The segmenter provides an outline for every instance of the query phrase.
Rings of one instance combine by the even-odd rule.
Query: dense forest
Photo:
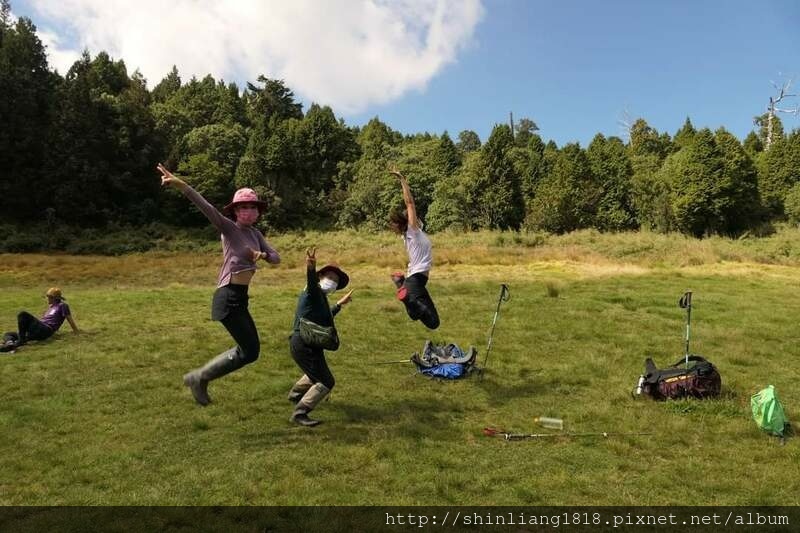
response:
[[[389,210],[401,204],[398,184],[385,170],[394,163],[408,176],[427,229],[518,229],[561,233],[583,228],[613,231],[643,228],[661,232],[678,231],[695,236],[756,234],[777,220],[800,221],[800,130],[785,132],[777,115],[772,122],[768,147],[766,115],[757,116],[754,129],[743,142],[724,129],[696,128],[688,118],[676,133],[658,132],[643,119],[633,120],[625,138],[597,134],[587,147],[544,140],[532,119],[496,125],[484,143],[475,132],[402,135],[376,117],[362,127],[348,126],[330,107],[313,104],[304,110],[284,81],[258,76],[244,88],[209,76],[184,80],[175,68],[150,89],[139,71],[129,73],[123,60],[85,53],[63,76],[49,68],[44,47],[30,19],[11,20],[8,0],[3,0],[0,38],[0,222],[17,226],[42,223],[80,227],[141,226],[156,222],[185,227],[202,224],[201,216],[174,193],[161,191],[155,165],[160,161],[179,173],[214,204],[223,206],[237,187],[252,186],[270,205],[262,224],[272,229],[384,228]]]

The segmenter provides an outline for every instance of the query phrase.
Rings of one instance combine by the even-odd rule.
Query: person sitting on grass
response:
[[[12,352],[29,341],[37,341],[44,340],[52,336],[61,326],[66,319],[69,323],[74,333],[80,333],[72,315],[71,311],[62,294],[61,289],[53,287],[46,292],[48,307],[41,319],[37,319],[34,315],[25,311],[20,312],[17,317],[18,331],[4,334],[3,339],[3,344],[0,348],[0,352]]]
[[[439,316],[433,301],[426,288],[433,262],[431,241],[422,229],[422,223],[417,217],[415,203],[406,179],[395,167],[388,171],[399,178],[406,207],[405,211],[396,210],[391,213],[389,224],[392,231],[402,235],[409,257],[407,276],[400,272],[394,272],[391,277],[397,288],[397,298],[402,301],[410,318],[415,321],[420,320],[428,329],[437,329],[440,324]]]
[[[288,396],[289,401],[295,405],[290,421],[303,426],[316,426],[320,421],[309,418],[308,414],[327,396],[335,384],[335,380],[327,364],[323,348],[309,344],[303,337],[301,330],[301,320],[305,320],[324,328],[335,328],[333,317],[351,300],[352,289],[333,306],[329,306],[327,296],[338,290],[344,289],[349,284],[349,277],[337,265],[329,264],[316,271],[316,248],[306,251],[306,286],[298,298],[292,334],[289,339],[291,356],[304,374],[292,387]],[[338,349],[338,334],[335,343]]]

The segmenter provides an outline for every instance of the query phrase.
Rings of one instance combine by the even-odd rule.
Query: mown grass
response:
[[[795,233],[789,229],[775,237],[791,245],[788,254],[775,254],[781,243],[714,240],[694,241],[674,236],[581,234],[515,243],[515,234],[435,235],[436,270],[429,286],[442,315],[442,326],[432,338],[479,346],[482,358],[501,282],[510,284],[511,300],[502,306],[486,378],[441,383],[415,375],[410,366],[372,364],[407,357],[430,336],[421,325],[410,322],[393,296],[387,273],[405,261],[401,243],[393,237],[346,233],[282,235],[271,239],[283,254],[284,264],[259,272],[251,291],[251,309],[262,336],[262,355],[258,362],[212,384],[213,406],[198,408],[180,382],[182,374],[230,345],[226,332],[208,316],[219,256],[215,253],[150,253],[113,257],[33,255],[0,255],[0,330],[13,329],[16,310],[37,310],[46,286],[61,285],[85,334],[59,333],[56,338],[0,359],[3,405],[0,411],[0,504],[265,504],[399,505],[462,504],[797,505],[800,501],[800,455],[793,439],[784,447],[758,431],[749,414],[749,395],[774,383],[791,417],[800,401],[795,383],[800,292]],[[331,399],[316,411],[325,424],[311,430],[291,426],[285,394],[299,373],[289,355],[286,341],[298,290],[303,286],[302,251],[309,244],[320,245],[320,260],[336,259],[351,270],[355,300],[337,319],[344,346],[328,359],[338,380]],[[636,402],[629,395],[648,355],[664,366],[682,354],[683,316],[676,299],[686,289],[694,290],[693,351],[708,356],[723,373],[724,394],[718,401]],[[506,442],[481,435],[482,427],[497,426],[520,432],[535,431],[534,416],[562,416],[569,431],[654,432],[645,436]]]

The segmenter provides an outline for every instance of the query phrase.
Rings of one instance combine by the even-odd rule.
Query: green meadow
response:
[[[60,285],[83,332],[75,336],[66,324],[54,338],[0,358],[0,505],[730,505],[800,505],[800,453],[795,438],[782,445],[757,429],[750,415],[750,395],[770,384],[775,385],[791,419],[799,412],[797,327],[800,320],[800,231],[785,227],[771,237],[738,240],[630,233],[607,235],[589,231],[559,237],[520,233],[433,234],[435,265],[429,285],[443,324],[435,333],[410,320],[394,297],[388,273],[404,265],[405,252],[397,237],[346,232],[278,235],[270,239],[283,256],[282,265],[262,268],[251,286],[250,308],[263,340],[260,360],[209,385],[214,404],[202,409],[181,382],[183,373],[231,346],[223,326],[210,320],[210,305],[220,255],[215,242],[190,252],[165,249],[113,257],[30,254],[0,254],[0,330],[13,330],[17,311],[42,312],[44,290]],[[289,355],[287,340],[297,295],[304,285],[303,251],[317,244],[319,261],[337,260],[352,276],[353,300],[336,319],[343,346],[327,357],[338,382],[331,396],[313,414],[325,423],[313,429],[292,426],[286,393],[300,374]],[[694,292],[692,351],[708,357],[723,374],[723,394],[718,400],[654,402],[630,397],[647,356],[663,367],[681,358],[685,315],[676,302],[686,289]],[[501,282],[510,286],[511,299],[502,305],[485,377],[444,383],[417,375],[410,364],[375,364],[409,357],[428,339],[477,347],[482,364]],[[647,432],[651,435],[544,439],[508,442],[483,435],[483,427],[500,427],[515,432],[546,432],[533,423],[536,416],[559,416],[571,432]]]

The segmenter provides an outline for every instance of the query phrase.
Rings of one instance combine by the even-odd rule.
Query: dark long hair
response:
[[[397,209],[393,209],[390,213],[389,218],[389,222],[393,225],[397,225],[401,233],[405,233],[408,228],[408,218],[407,214],[405,210]]]

